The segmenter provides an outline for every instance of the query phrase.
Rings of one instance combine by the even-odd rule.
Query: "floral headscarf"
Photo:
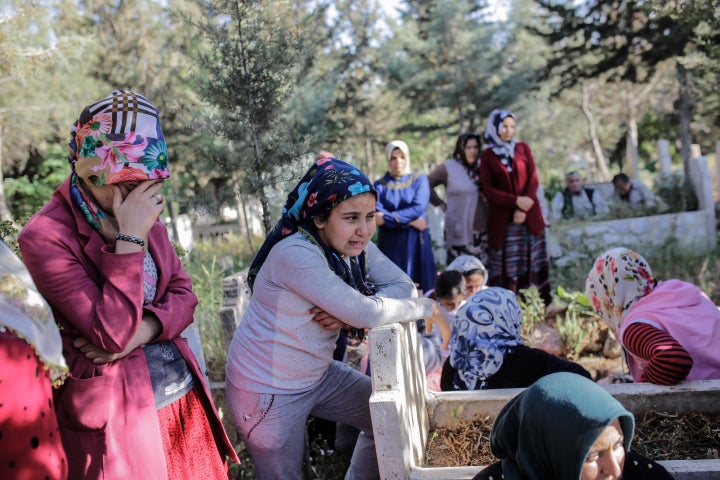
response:
[[[386,149],[386,157],[389,164],[391,157],[392,153],[395,149],[399,149],[403,154],[404,158],[406,162],[404,172],[403,170],[403,175],[410,173],[411,169],[409,149],[406,143],[400,140],[394,140],[387,144]]]
[[[8,329],[31,345],[49,373],[54,386],[60,385],[68,371],[68,367],[62,354],[62,344],[59,330],[55,322],[50,308],[43,298],[38,292],[26,268],[15,254],[4,242],[0,241],[0,330]]]
[[[130,91],[116,90],[105,97],[85,107],[71,129],[68,160],[77,176],[98,186],[134,180],[164,179],[169,177],[167,146],[159,122],[159,111],[142,95]]]
[[[249,270],[247,282],[251,290],[258,272],[275,244],[301,229],[323,248],[331,268],[353,286],[360,290],[364,287],[364,272],[348,272],[345,262],[328,246],[317,237],[316,230],[312,220],[316,216],[329,213],[331,209],[347,199],[365,192],[370,192],[377,198],[375,188],[366,175],[353,166],[335,158],[321,158],[313,164],[288,196],[279,221],[269,233],[253,261]],[[351,261],[353,267],[364,268],[364,259]]]
[[[500,158],[501,162],[508,172],[512,172],[512,162],[514,155],[516,142],[514,137],[510,142],[506,142],[501,139],[499,135],[500,127],[503,121],[508,117],[516,118],[510,111],[496,109],[491,112],[483,138],[485,149],[492,149],[495,154]]]
[[[450,346],[451,353],[450,362],[466,385],[469,391],[483,388],[486,380],[500,369],[505,355],[509,348],[521,344],[520,336],[521,330],[521,310],[513,292],[499,287],[491,287],[474,293],[459,311],[453,325]]]
[[[493,425],[490,437],[491,452],[502,461],[503,478],[507,480],[579,480],[582,468],[592,446],[603,429],[618,419],[623,433],[624,448],[628,452],[633,437],[635,423],[633,414],[601,386],[583,376],[568,372],[558,372],[544,376],[512,399],[502,408]]]
[[[613,328],[617,334],[625,314],[635,302],[652,291],[656,285],[656,281],[646,260],[640,255],[632,250],[622,247],[618,247],[606,251],[596,259],[586,281],[585,292],[592,306],[603,321]]]

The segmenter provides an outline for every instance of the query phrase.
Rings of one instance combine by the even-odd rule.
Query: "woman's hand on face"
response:
[[[516,209],[513,214],[513,223],[516,224],[520,225],[524,223],[526,219],[526,213],[518,209]]]
[[[338,330],[345,327],[349,326],[340,320],[326,312],[319,307],[315,306],[307,312],[313,315],[312,320],[318,323],[326,330]]]
[[[73,346],[82,352],[88,360],[92,361],[95,364],[106,364],[125,357],[133,350],[129,349],[120,353],[112,353],[105,351],[91,343],[89,340],[84,337],[80,336],[73,341]]]
[[[431,333],[436,326],[440,328],[443,341],[442,346],[443,350],[447,349],[450,341],[451,331],[447,317],[437,302],[433,301],[433,313],[431,317],[425,319],[427,332]]]
[[[147,239],[147,235],[152,226],[164,209],[164,196],[159,192],[163,185],[161,180],[142,181],[123,198],[123,190],[118,186],[113,184],[113,212],[118,224],[119,233],[135,236],[144,240]]]
[[[534,205],[534,201],[530,197],[526,196],[521,196],[517,198],[516,202],[516,206],[521,210],[524,212],[527,212]]]
[[[427,228],[427,224],[426,220],[421,217],[419,217],[409,222],[410,226],[422,232],[423,231]]]

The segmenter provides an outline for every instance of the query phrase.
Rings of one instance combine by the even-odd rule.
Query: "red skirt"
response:
[[[158,414],[168,473],[168,479],[179,480],[227,480],[229,476],[227,461],[222,457],[208,420],[207,414],[196,386],[182,398],[160,409]]]

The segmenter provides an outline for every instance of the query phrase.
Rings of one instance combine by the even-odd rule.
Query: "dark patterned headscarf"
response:
[[[503,166],[507,169],[508,173],[512,171],[512,159],[513,161],[516,142],[514,137],[510,142],[506,142],[501,139],[499,135],[499,130],[502,123],[507,117],[515,118],[514,114],[506,110],[495,109],[491,112],[483,138],[485,145],[485,149],[492,149],[495,154],[499,157]]]
[[[468,141],[474,138],[477,142],[479,152],[482,151],[482,140],[479,134],[474,132],[467,132],[460,135],[457,140],[453,154],[453,158],[465,168],[471,181],[481,188],[481,180],[479,168],[480,166],[480,157],[477,158],[475,164],[471,165],[468,165],[464,150]]]
[[[299,231],[304,233],[323,249],[331,269],[353,287],[369,295],[370,287],[365,284],[365,275],[364,254],[359,258],[354,257],[350,258],[351,270],[335,251],[320,239],[312,219],[317,216],[327,214],[336,206],[347,199],[369,191],[377,198],[377,194],[372,183],[365,174],[352,165],[335,158],[324,158],[316,161],[310,168],[288,196],[279,221],[269,233],[253,261],[248,274],[248,285],[252,291],[255,278],[273,246],[283,239]]]

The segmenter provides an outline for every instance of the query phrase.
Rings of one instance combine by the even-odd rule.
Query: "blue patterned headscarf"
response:
[[[365,192],[369,192],[378,197],[373,185],[366,175],[352,165],[335,158],[321,158],[313,164],[288,196],[279,221],[267,236],[252,263],[248,275],[248,285],[252,291],[255,278],[273,246],[283,239],[301,230],[323,249],[332,270],[352,286],[359,290],[364,291],[364,259],[351,258],[352,270],[348,270],[347,265],[334,250],[319,239],[312,219],[319,215],[327,214],[333,208],[345,200]]]
[[[606,390],[591,380],[571,372],[558,372],[543,377],[512,399],[502,408],[493,425],[490,437],[491,452],[502,461],[503,478],[507,480],[578,480],[590,449],[602,430],[618,419],[623,433],[625,450],[629,451],[634,431],[634,416]]]
[[[521,310],[512,291],[498,287],[491,287],[475,293],[459,310],[453,325],[449,349],[451,350],[450,362],[466,385],[468,390],[483,389],[487,379],[499,370],[504,360],[505,355],[509,348],[521,344],[520,336],[521,330]]]
[[[495,109],[491,112],[483,138],[485,149],[492,149],[495,154],[500,158],[501,162],[508,172],[512,172],[512,162],[514,155],[516,142],[514,137],[510,142],[506,142],[501,139],[499,135],[500,126],[507,117],[515,118],[514,114],[506,110]]]

